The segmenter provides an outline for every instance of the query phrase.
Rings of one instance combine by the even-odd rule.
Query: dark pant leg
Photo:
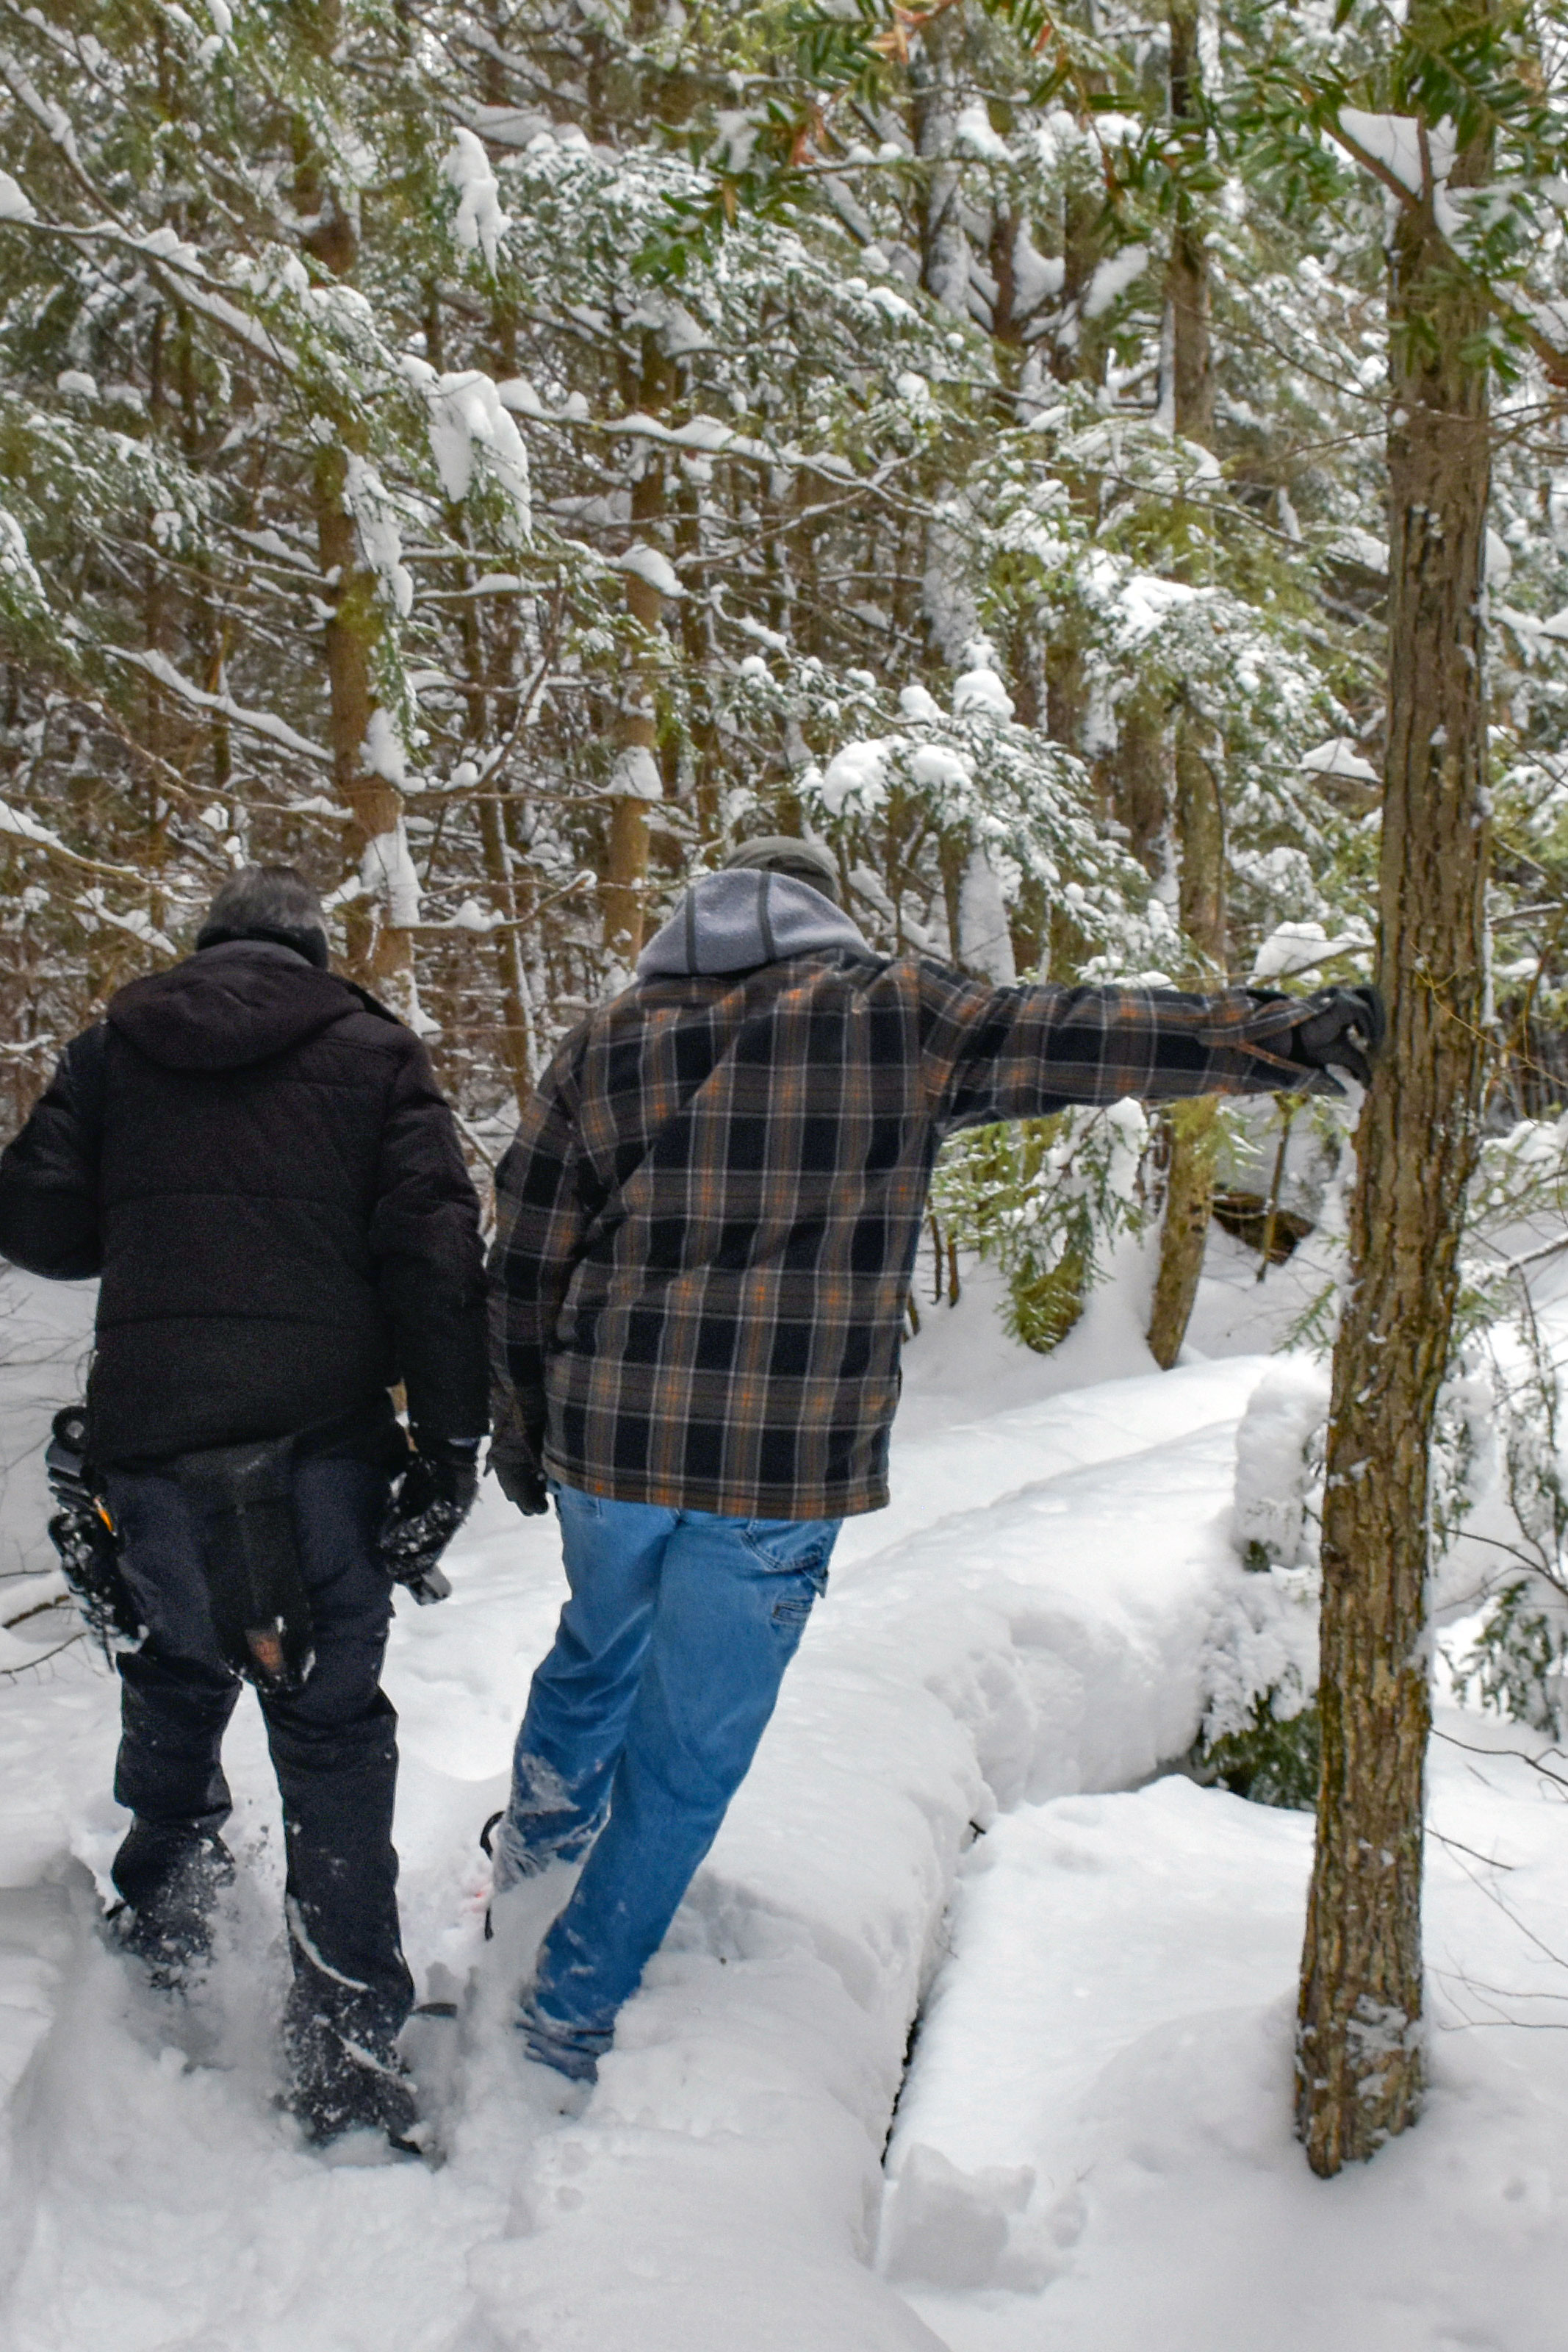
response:
[[[195,1958],[204,1948],[212,1905],[233,1873],[220,1833],[232,1807],[220,1759],[221,1744],[240,1685],[216,1648],[196,1531],[183,1490],[172,1476],[115,1473],[109,1479],[109,1498],[121,1541],[121,1568],[149,1633],[141,1650],[120,1655],[122,1733],[114,1782],[115,1800],[133,1812],[133,1823],[115,1859],[111,1877],[133,1916],[130,1939],[154,1965],[174,1967]]]
[[[316,1655],[313,1672],[300,1691],[263,1699],[271,1751],[282,1799],[287,1845],[287,1903],[296,1982],[293,2026],[324,2020],[379,2052],[389,2048],[413,2001],[413,1984],[401,1948],[396,1899],[397,1859],[391,1837],[397,1769],[396,1713],[378,1685],[392,1607],[392,1584],[378,1559],[374,1540],[389,1492],[385,1474],[352,1459],[329,1457],[301,1462],[294,1483],[301,1574],[309,1595]]]

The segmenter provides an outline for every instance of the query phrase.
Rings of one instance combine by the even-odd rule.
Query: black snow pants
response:
[[[413,1988],[400,1944],[392,1828],[397,1765],[396,1714],[379,1685],[392,1588],[376,1555],[375,1538],[388,1494],[387,1474],[358,1459],[326,1454],[296,1463],[293,1495],[301,1575],[309,1597],[317,1663],[302,1689],[261,1698],[286,1831],[286,1903],[295,1979],[287,2037],[295,2043],[324,2030],[384,2053],[410,2011]],[[232,1868],[220,1833],[232,1808],[220,1747],[242,1685],[218,1651],[191,1504],[172,1471],[110,1472],[107,1496],[121,1540],[120,1563],[149,1631],[142,1648],[121,1655],[122,1727],[114,1795],[135,1817],[113,1865],[114,1885],[152,1942],[203,1938],[204,1916]]]

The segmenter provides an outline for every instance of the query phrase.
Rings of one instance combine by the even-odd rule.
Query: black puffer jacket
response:
[[[486,1422],[479,1213],[447,1108],[419,1039],[361,992],[284,947],[246,940],[206,948],[169,971],[132,982],[111,1000],[106,1022],[73,1042],[24,1129],[0,1159],[0,1255],[54,1279],[102,1276],[89,1402],[93,1454],[105,1465],[159,1459],[200,1447],[348,1423],[385,1430],[389,1384],[405,1381],[412,1423],[427,1438],[477,1437]]]

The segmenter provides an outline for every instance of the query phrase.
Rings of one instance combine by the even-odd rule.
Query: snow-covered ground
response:
[[[0,2340],[19,2352],[860,2352],[942,2345],[965,2352],[1558,2352],[1568,2273],[1559,2209],[1568,2178],[1568,1822],[1494,1725],[1448,1708],[1436,1754],[1430,1930],[1436,2090],[1423,2126],[1364,2172],[1317,2184],[1289,2135],[1289,2023],[1311,1824],[1156,1772],[1193,1738],[1215,1625],[1240,1577],[1227,1538],[1237,1426],[1292,1293],[1221,1244],[1196,1320],[1193,1360],[1162,1377],[1140,1352],[1135,1268],[1049,1361],[1002,1342],[980,1285],[956,1312],[934,1309],[909,1356],[892,1510],[852,1526],[756,1767],[580,2116],[548,2113],[503,2021],[523,1920],[484,1953],[476,1825],[502,1797],[510,1736],[561,1592],[551,1530],[487,1499],[459,1550],[450,1603],[399,1615],[387,1675],[403,1723],[399,1827],[407,1945],[426,1991],[481,1974],[469,2023],[426,2027],[419,2056],[444,2116],[445,2167],[329,2167],[297,2148],[272,2110],[271,2017],[283,1984],[277,1811],[255,1707],[243,1706],[228,1745],[243,1877],[208,2009],[181,2025],[162,2015],[92,1933],[99,1887],[121,1823],[110,1798],[115,1690],[82,1647],[0,1688]],[[39,1400],[70,1395],[87,1298],[10,1282],[5,1566],[37,1565]],[[11,1633],[0,1666],[49,1643],[47,1612]]]

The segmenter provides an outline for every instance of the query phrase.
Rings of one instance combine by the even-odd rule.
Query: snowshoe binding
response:
[[[321,2150],[331,2148],[357,2131],[379,2135],[396,2154],[423,2158],[431,2155],[433,2134],[420,2115],[414,2082],[390,2036],[380,2032],[361,2039],[326,2015],[304,2012],[298,2003],[291,2003],[284,2037],[292,2082],[279,2104],[297,2119],[309,2146]]]

